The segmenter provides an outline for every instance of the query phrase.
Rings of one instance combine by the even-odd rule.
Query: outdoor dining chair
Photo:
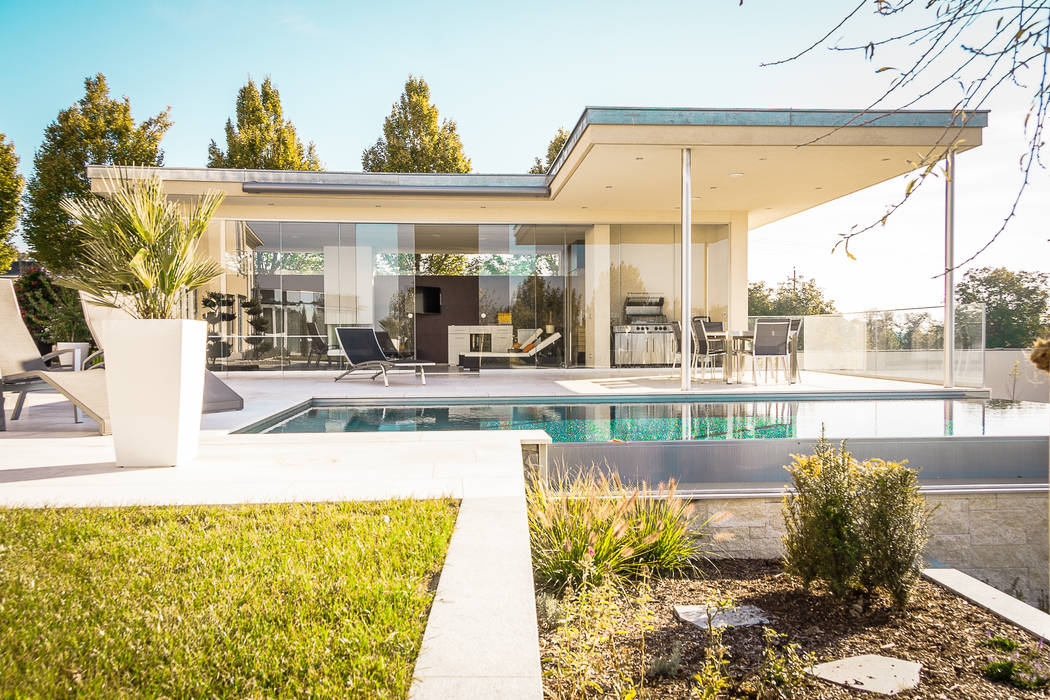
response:
[[[712,338],[709,334],[722,332],[709,328],[710,322],[704,321],[702,317],[694,317],[692,321],[694,346],[693,361],[693,370],[700,369],[701,373],[700,382],[706,381],[706,370],[708,366],[714,369],[714,360],[720,357],[724,380],[727,369],[727,355],[726,340],[722,338]]]
[[[772,321],[758,320],[755,325],[753,342],[750,350],[745,350],[743,354],[751,357],[753,382],[757,383],[757,374],[756,365],[758,359],[763,359],[765,367],[765,378],[768,379],[770,361],[774,367],[774,381],[777,381],[779,365],[783,362],[785,375],[791,382],[790,357],[790,322],[786,320],[782,321]]]

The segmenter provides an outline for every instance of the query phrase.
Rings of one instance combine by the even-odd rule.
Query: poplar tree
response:
[[[20,211],[20,203],[24,181],[17,171],[18,162],[13,143],[6,140],[4,134],[0,133],[0,272],[8,271],[17,257],[17,251],[13,245],[13,233]]]
[[[213,139],[208,147],[208,167],[280,170],[306,170],[317,171],[322,169],[313,141],[304,146],[290,120],[284,119],[279,92],[273,85],[270,78],[266,76],[259,89],[251,79],[239,90],[235,106],[236,125],[228,118],[225,128],[226,148],[224,152]]]
[[[534,174],[542,174],[547,173],[550,169],[566,141],[569,134],[564,128],[559,128],[547,147],[546,158],[545,164],[539,157],[535,158],[534,163],[528,172]]]
[[[424,79],[409,75],[399,100],[393,107],[383,126],[383,134],[374,145],[363,152],[362,165],[365,171],[379,172],[434,173],[468,173],[471,169],[470,160],[464,156],[462,144],[454,121],[446,119],[439,124],[439,111],[430,101],[430,90]]]
[[[85,79],[85,96],[70,107],[59,112],[56,119],[45,130],[43,142],[34,157],[34,172],[27,186],[23,224],[23,236],[35,260],[54,272],[69,272],[76,269],[79,259],[79,238],[69,217],[59,206],[65,197],[85,197],[91,193],[86,170],[88,164],[100,164],[161,166],[164,162],[160,142],[171,123],[167,109],[137,124],[132,117],[129,99],[125,96],[119,99],[111,98],[105,77],[101,73]]]

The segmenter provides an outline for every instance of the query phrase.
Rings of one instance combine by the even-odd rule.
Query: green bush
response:
[[[902,463],[874,460],[858,463],[842,445],[835,449],[823,436],[812,455],[795,455],[793,463],[785,468],[791,476],[794,493],[786,496],[783,510],[786,532],[784,540],[786,569],[808,586],[815,580],[823,581],[835,596],[845,597],[859,590],[870,594],[881,588],[890,594],[897,605],[903,607],[919,577],[922,562],[921,555],[929,536],[928,522],[930,513],[919,491],[917,472]]]
[[[697,525],[687,502],[675,496],[675,483],[650,495],[646,487],[627,491],[619,481],[592,469],[572,478],[557,475],[550,484],[536,478],[530,482],[527,493],[531,548],[536,577],[539,582],[554,591],[598,585],[651,572],[675,573],[691,568],[705,555],[701,539],[705,523]]]
[[[77,292],[57,285],[44,270],[31,266],[15,281],[14,286],[24,323],[42,352],[49,351],[53,344],[62,341],[91,341],[91,336],[85,320]]]
[[[787,571],[801,579],[807,587],[815,580],[822,580],[836,596],[844,596],[854,589],[863,560],[863,543],[859,520],[860,500],[856,485],[856,463],[843,445],[836,449],[822,436],[812,456],[793,455],[793,463],[785,468],[791,476],[794,495],[786,496],[783,512],[786,530],[784,541],[786,553],[785,560]]]
[[[907,468],[906,463],[897,463],[874,459],[860,465],[858,489],[860,494],[862,539],[864,543],[865,556],[860,573],[860,586],[869,592],[881,587],[892,596],[898,607],[904,607],[921,573],[922,552],[929,538],[928,515],[925,500],[919,491],[917,470]]]

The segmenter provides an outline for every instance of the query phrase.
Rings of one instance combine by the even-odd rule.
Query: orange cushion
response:
[[[515,343],[512,347],[513,350],[519,350],[522,348],[521,347],[520,343]]]
[[[531,343],[521,348],[522,352],[526,352],[526,353],[530,351],[534,348],[535,344]]]

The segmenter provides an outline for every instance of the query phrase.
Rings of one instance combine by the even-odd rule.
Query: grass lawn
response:
[[[407,695],[432,596],[427,586],[441,567],[456,517],[455,501],[394,501],[382,503],[271,504],[266,505],[65,509],[0,509],[0,696],[99,696],[238,697],[307,696],[403,697]]]

